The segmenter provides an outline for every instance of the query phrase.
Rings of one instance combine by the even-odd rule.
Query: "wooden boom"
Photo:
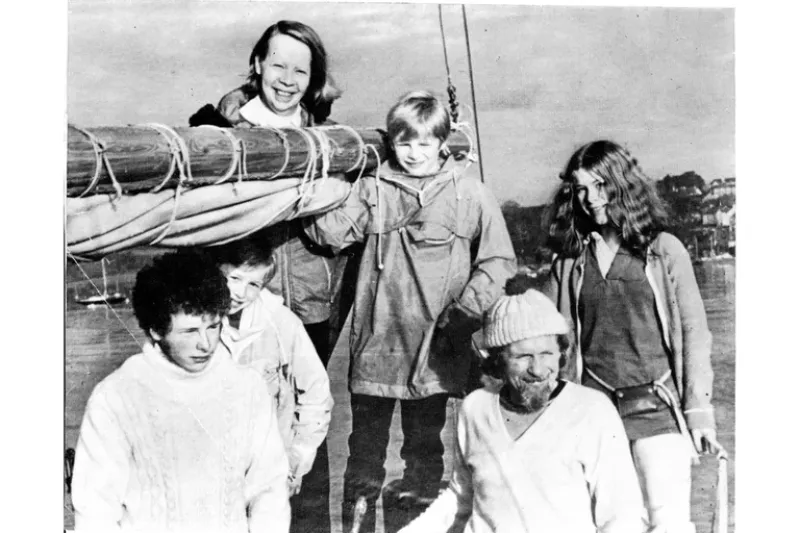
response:
[[[387,151],[385,132],[377,129],[356,129],[334,126],[308,128],[303,131],[292,129],[222,129],[211,127],[184,127],[168,128],[161,126],[95,127],[82,129],[69,125],[68,130],[67,197],[97,194],[114,194],[117,190],[108,170],[109,166],[123,193],[151,192],[154,188],[174,188],[180,179],[179,163],[187,159],[192,178],[191,186],[212,185],[233,170],[227,181],[239,180],[240,174],[243,180],[262,180],[282,177],[299,177],[305,174],[310,163],[309,156],[316,154],[316,176],[320,174],[323,162],[322,139],[329,139],[329,173],[339,173],[360,170],[366,156],[366,171],[375,168],[377,161],[375,153],[384,161]],[[466,152],[471,145],[465,133],[456,132],[447,140],[451,152]],[[316,130],[323,135],[313,135],[312,130]]]

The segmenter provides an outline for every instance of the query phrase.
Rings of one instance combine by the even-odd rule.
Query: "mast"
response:
[[[102,258],[100,262],[101,266],[103,282],[103,292],[102,296],[106,299],[109,295],[107,288],[107,282],[106,263],[106,259]]]

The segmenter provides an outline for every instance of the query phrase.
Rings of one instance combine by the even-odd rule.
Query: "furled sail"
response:
[[[66,237],[68,254],[80,259],[97,259],[113,252],[146,245],[169,247],[222,244],[284,220],[322,213],[338,205],[348,195],[351,180],[374,168],[386,155],[385,133],[376,129],[356,129],[346,126],[324,126],[312,128],[281,128],[226,129],[209,126],[190,128],[171,128],[157,123],[139,126],[85,128],[69,126],[66,194]],[[472,143],[463,132],[455,132],[448,141],[449,149],[455,153],[468,151]]]

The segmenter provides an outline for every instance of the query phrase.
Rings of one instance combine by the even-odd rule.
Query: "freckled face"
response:
[[[291,116],[296,110],[308,88],[311,74],[311,52],[308,46],[290,36],[278,33],[269,40],[266,58],[256,61],[255,68],[256,72],[261,78],[261,93],[267,107],[276,114],[282,116]]]
[[[574,173],[574,187],[576,191],[579,205],[582,211],[594,221],[598,226],[602,226],[608,223],[607,207],[608,199],[605,182],[602,178],[593,173],[589,172],[584,169],[580,169]]]

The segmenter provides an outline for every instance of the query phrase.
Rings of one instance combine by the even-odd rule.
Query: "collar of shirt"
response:
[[[145,361],[170,383],[173,385],[180,383],[195,383],[211,381],[216,373],[215,369],[220,365],[223,358],[228,356],[224,351],[225,347],[219,345],[213,354],[205,368],[198,372],[189,372],[169,360],[158,345],[147,341],[142,347]]]
[[[259,127],[273,127],[277,128],[284,127],[293,127],[298,128],[302,126],[302,119],[301,108],[298,104],[294,113],[289,116],[285,116],[277,115],[264,104],[260,97],[255,97],[240,108],[240,115],[249,122]]]
[[[592,239],[593,246],[591,248],[598,263],[599,268],[604,278],[606,277],[616,254],[616,253],[612,251],[598,232],[592,232],[590,235]]]

